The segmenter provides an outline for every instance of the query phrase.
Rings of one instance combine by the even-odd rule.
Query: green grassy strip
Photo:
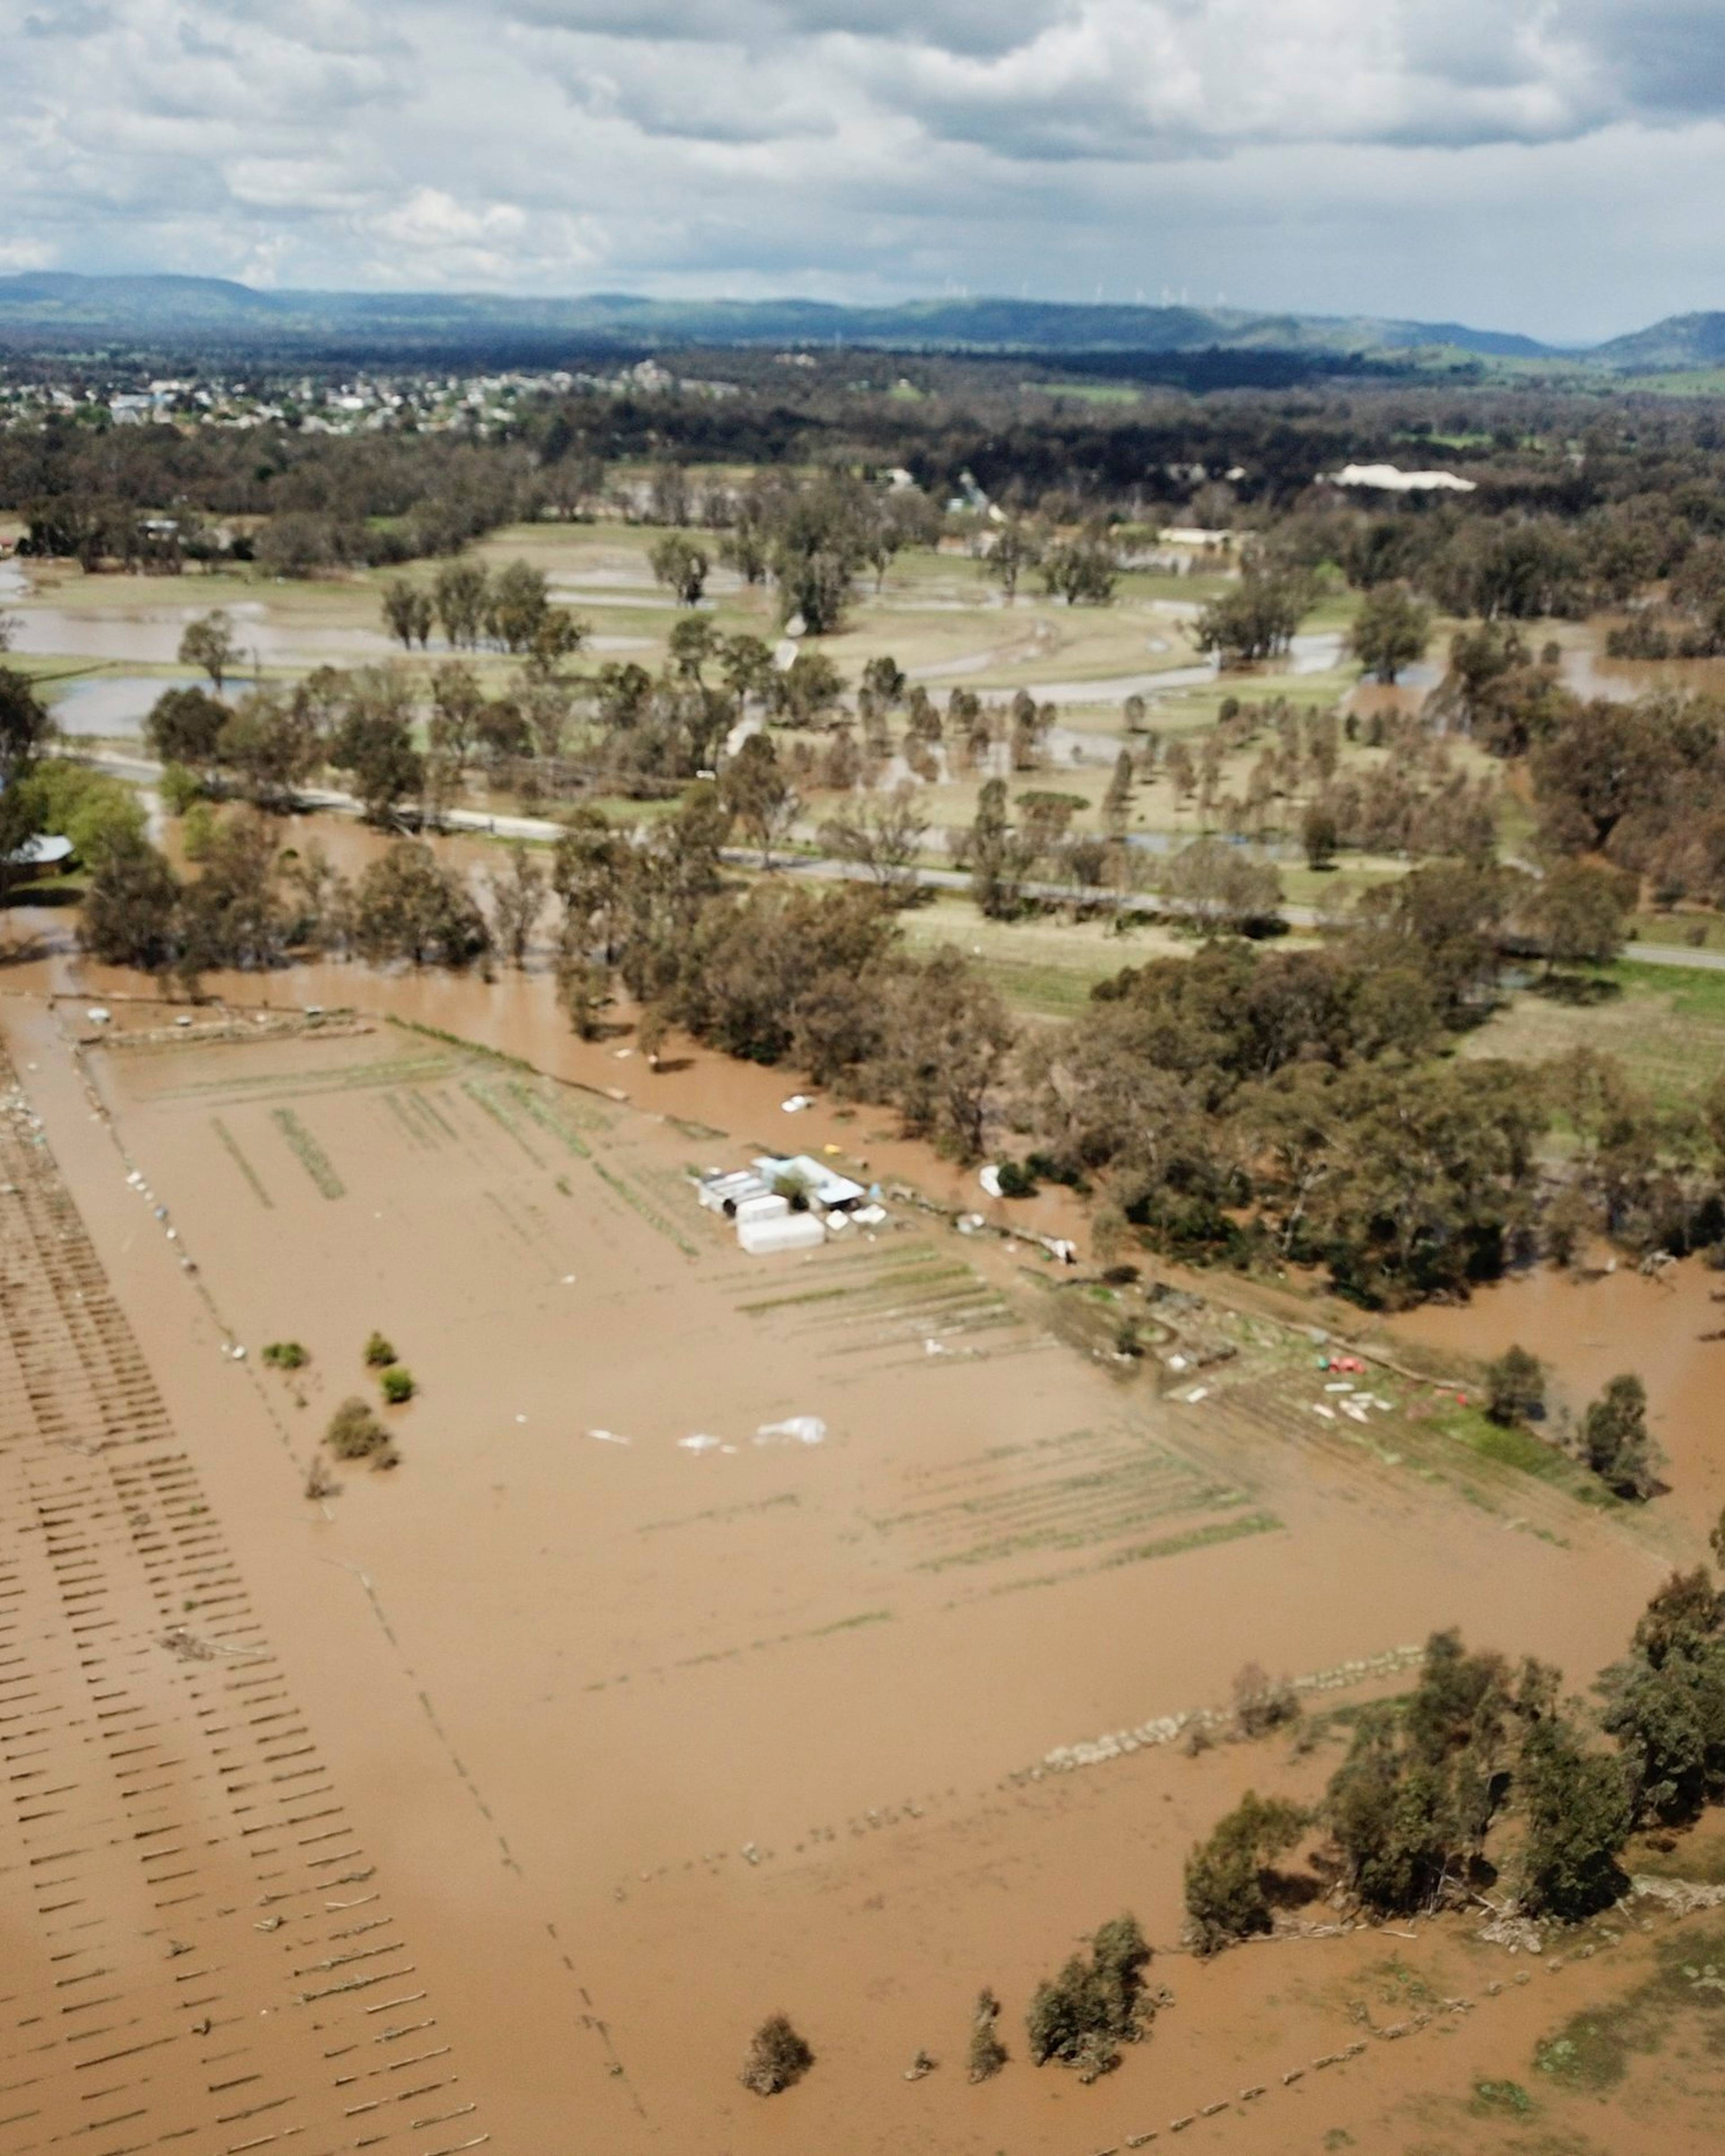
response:
[[[523,1081],[511,1079],[505,1088],[522,1110],[536,1122],[572,1153],[582,1159],[591,1159],[591,1149],[556,1114],[548,1103]]]
[[[800,1508],[801,1498],[798,1492],[789,1491],[757,1501],[750,1501],[731,1506],[709,1508],[697,1513],[645,1522],[636,1527],[637,1535],[644,1536],[691,1525],[715,1523],[725,1520],[760,1513],[783,1507]]]
[[[983,1285],[967,1267],[936,1266],[919,1269],[911,1265],[885,1269],[861,1280],[738,1305],[741,1313],[752,1315],[840,1299],[876,1300],[948,1282],[966,1281],[971,1284],[963,1292],[982,1289]]]
[[[854,1285],[845,1285],[805,1291],[797,1295],[773,1298],[737,1306],[740,1314],[761,1315],[783,1310],[855,1298],[865,1291]]]
[[[281,1130],[290,1150],[305,1169],[321,1194],[327,1199],[338,1199],[345,1195],[345,1187],[321,1146],[291,1110],[281,1107],[272,1111],[272,1119]]]
[[[867,1611],[804,1630],[773,1636],[751,1642],[752,1650],[757,1650],[777,1645],[820,1640],[839,1634],[894,1620],[894,1612],[888,1609]]]
[[[1210,1507],[1221,1502],[1210,1491],[1199,1489],[1182,1494],[1172,1493],[1147,1512],[1142,1507],[1124,1522],[1111,1513],[1094,1522],[1064,1529],[1055,1524],[1066,1508],[1059,1506],[1046,1525],[1033,1526],[949,1554],[922,1560],[914,1568],[937,1574],[952,1568],[991,1563],[1032,1549],[1080,1549],[1106,1541],[1122,1524],[1134,1525],[1143,1520]],[[1167,1553],[1162,1544],[1138,1545],[1101,1562],[1105,1564],[1134,1562],[1142,1556]]]
[[[507,1232],[530,1250],[535,1250],[536,1246],[531,1235],[516,1217],[509,1206],[497,1193],[487,1188],[483,1194],[485,1199],[499,1214]]]
[[[439,1028],[391,1015],[387,1016],[386,1023],[400,1030],[415,1034],[457,1047],[470,1058],[520,1072],[532,1079],[557,1085],[561,1090],[593,1101],[596,1127],[610,1128],[610,1096],[598,1088],[578,1081],[554,1077],[540,1070],[528,1059],[510,1055]]]
[[[278,1071],[246,1075],[226,1074],[221,1077],[169,1089],[156,1097],[164,1101],[193,1100],[214,1096],[229,1097],[236,1101],[259,1101],[275,1098],[294,1099],[346,1091],[368,1090],[446,1076],[454,1067],[446,1058],[418,1057],[350,1065],[325,1073],[304,1073],[290,1078]],[[245,1036],[226,1045],[247,1045]],[[259,1045],[271,1037],[260,1034]]]
[[[1246,1537],[1281,1530],[1283,1524],[1274,1514],[1260,1512],[1231,1520],[1219,1522],[1117,1552],[1104,1560],[1101,1569],[1157,1558],[1220,1544]]]
[[[218,1117],[212,1118],[213,1127],[220,1142],[229,1154],[262,1205],[267,1209],[274,1209],[273,1202],[261,1180],[225,1123]]]
[[[391,1091],[383,1096],[384,1104],[413,1145],[421,1150],[429,1149],[433,1142],[425,1131],[421,1122],[411,1111],[408,1103],[400,1094]]]
[[[1554,1486],[1582,1504],[1601,1509],[1620,1509],[1620,1502],[1581,1465],[1525,1429],[1499,1426],[1481,1413],[1459,1407],[1432,1415],[1424,1426],[1458,1444],[1479,1458]]]
[[[493,1119],[506,1133],[512,1138],[536,1166],[543,1168],[547,1163],[528,1142],[516,1126],[515,1121],[481,1085],[473,1080],[464,1080],[461,1089],[480,1110]]]
[[[602,1163],[594,1160],[592,1163],[595,1172],[608,1186],[649,1225],[672,1242],[689,1258],[696,1258],[700,1254],[658,1210],[651,1206],[626,1183],[607,1169]]]
[[[1177,1555],[1260,1533],[1280,1530],[1284,1523],[1270,1513],[1255,1513],[1233,1520],[1214,1523],[1112,1554],[1092,1566],[1001,1584],[988,1590],[992,1596],[1015,1593],[1029,1589],[1060,1585],[1070,1580],[1117,1566]]]
[[[460,1133],[455,1123],[446,1116],[431,1096],[414,1088],[411,1096],[415,1108],[450,1142],[459,1142]]]
[[[1675,1014],[1702,1022],[1725,1026],[1725,969],[1681,967],[1641,962],[1628,957],[1602,971],[1602,978],[1615,979],[1625,992],[1664,998]]]

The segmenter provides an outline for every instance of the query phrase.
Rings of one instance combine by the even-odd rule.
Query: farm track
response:
[[[0,1979],[0,2146],[11,2156],[74,2148],[89,2156],[133,2156],[168,2148],[207,2156],[328,2156],[373,2148],[407,2156],[452,2156],[490,2141],[379,1883],[258,1621],[215,1517],[11,1067],[0,1060],[0,1921],[8,1953]]]

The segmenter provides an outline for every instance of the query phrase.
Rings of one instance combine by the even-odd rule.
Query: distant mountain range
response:
[[[96,277],[44,272],[0,277],[0,345],[54,350],[188,341],[202,348],[396,354],[429,351],[543,357],[556,347],[634,352],[681,346],[851,346],[909,352],[1086,357],[1228,352],[1407,363],[1461,354],[1481,360],[1553,362],[1623,373],[1706,368],[1725,363],[1725,314],[1686,315],[1581,352],[1455,323],[1256,313],[1236,309],[1063,304],[993,298],[916,301],[888,307],[844,306],[804,300],[665,301],[620,294],[539,299],[465,293],[264,291],[224,280],[164,275]]]

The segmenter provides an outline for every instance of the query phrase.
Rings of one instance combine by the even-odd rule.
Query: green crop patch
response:
[[[274,1203],[256,1171],[228,1127],[220,1117],[213,1117],[212,1126],[218,1140],[233,1160],[260,1204],[267,1209],[274,1209]]]
[[[338,1199],[345,1195],[345,1186],[322,1147],[291,1109],[280,1108],[271,1111],[271,1118],[281,1131],[290,1150],[301,1164],[322,1196],[330,1200]]]

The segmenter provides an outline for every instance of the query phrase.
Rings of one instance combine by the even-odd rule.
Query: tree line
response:
[[[1592,1701],[1562,1698],[1560,1671],[1529,1656],[1515,1666],[1497,1653],[1468,1650],[1453,1630],[1430,1638],[1417,1685],[1407,1698],[1368,1707],[1357,1722],[1347,1755],[1314,1810],[1250,1792],[1189,1855],[1184,1872],[1189,1936],[1203,1953],[1272,1928],[1276,1860],[1312,1835],[1320,1837],[1327,1872],[1358,1907],[1377,1917],[1406,1917],[1471,1903],[1508,1888],[1511,1909],[1527,1917],[1576,1922],[1611,1905],[1630,1885],[1620,1860],[1632,1833],[1685,1826],[1725,1796],[1725,1598],[1703,1566],[1671,1575],[1648,1601],[1624,1656],[1596,1678]],[[1725,1567],[1725,1517],[1712,1545]]]
[[[1103,1246],[1135,1241],[1191,1260],[1322,1269],[1339,1291],[1373,1307],[1461,1292],[1527,1257],[1570,1258],[1595,1234],[1639,1251],[1710,1247],[1725,1239],[1725,1088],[1674,1106],[1638,1091],[1614,1060],[1583,1050],[1535,1069],[1449,1052],[1491,1000],[1517,906],[1543,908],[1552,938],[1572,905],[1584,935],[1606,871],[1583,863],[1538,883],[1488,862],[1433,862],[1369,893],[1318,948],[1283,952],[1211,934],[1191,958],[1156,959],[1103,981],[1068,1026],[1019,1029],[980,969],[952,948],[913,957],[897,920],[921,828],[908,802],[850,833],[874,863],[866,880],[835,888],[728,877],[723,849],[741,834],[770,855],[795,798],[772,745],[759,734],[666,815],[631,828],[588,807],[570,813],[548,860],[521,852],[487,880],[485,907],[422,841],[398,844],[349,892],[313,848],[284,853],[269,819],[249,812],[218,820],[198,877],[187,884],[135,833],[98,871],[86,910],[85,939],[98,955],[155,968],[274,964],[295,948],[460,965],[501,952],[521,961],[554,895],[560,989],[574,1024],[591,1034],[619,991],[639,1006],[647,1043],[676,1026],[738,1058],[796,1066],[819,1083],[896,1106],[907,1128],[968,1159],[1004,1148],[1024,1173],[1091,1191]],[[336,730],[403,744],[405,721],[363,694],[344,706]],[[1196,928],[1222,926],[1204,840],[1182,856]],[[978,837],[978,878],[1001,874],[986,829]],[[1568,1135],[1561,1164],[1544,1142],[1558,1117]]]
[[[854,356],[789,372],[733,353],[710,357],[737,392],[726,397],[552,388],[524,398],[507,425],[480,438],[392,423],[357,437],[319,435],[285,418],[248,430],[164,424],[103,430],[62,414],[0,428],[0,507],[25,518],[32,552],[144,569],[254,559],[271,574],[307,574],[452,554],[470,538],[523,518],[588,514],[603,503],[673,527],[702,522],[732,531],[745,559],[761,521],[754,492],[800,470],[864,478],[906,470],[917,492],[904,506],[925,523],[970,480],[1008,510],[1060,532],[1194,520],[1260,536],[1283,571],[1331,565],[1363,591],[1404,583],[1453,612],[1514,619],[1635,600],[1725,535],[1725,446],[1710,410],[1610,408],[1563,393],[1392,383],[1186,395],[1163,387],[1117,408],[1059,399],[981,363],[901,358],[859,385]],[[1349,460],[1440,459],[1474,480],[1473,495],[1363,508],[1317,482]],[[743,465],[762,475],[747,485],[691,477],[691,468]],[[826,584],[825,547],[801,547],[817,611]],[[607,469],[653,466],[644,493]],[[1081,553],[1067,564],[1081,583],[1089,572]]]

